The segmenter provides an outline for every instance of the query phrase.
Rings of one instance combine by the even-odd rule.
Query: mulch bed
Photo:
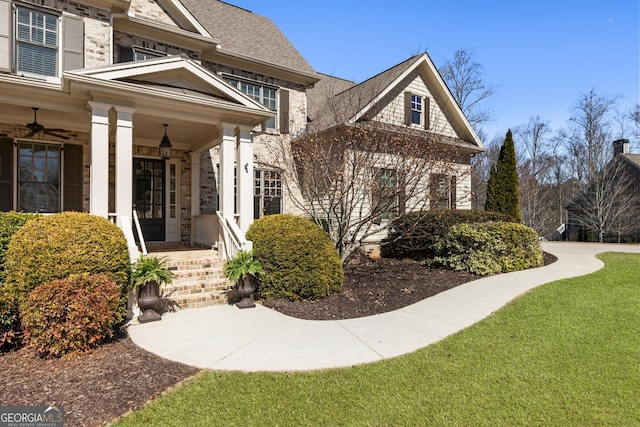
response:
[[[100,426],[127,412],[140,409],[146,402],[159,396],[163,391],[196,374],[198,369],[165,360],[139,348],[122,332],[120,336],[91,353],[74,358],[42,360],[27,349],[0,354],[1,385],[0,390],[0,405],[63,405],[65,412],[65,426]],[[342,291],[317,302],[269,302],[264,305],[295,317],[318,320],[354,318],[390,311],[413,303],[479,277],[472,274],[425,268],[417,261],[361,258],[345,267],[345,281]],[[555,261],[555,257],[545,254],[545,265]]]

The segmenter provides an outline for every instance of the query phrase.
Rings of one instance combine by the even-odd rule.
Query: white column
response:
[[[253,149],[251,137],[251,127],[240,126],[237,160],[238,169],[237,174],[237,204],[239,216],[239,227],[245,234],[253,221]]]
[[[191,159],[191,244],[193,245],[195,241],[196,221],[195,217],[200,214],[200,160],[202,152],[200,151],[190,153]],[[215,236],[216,240],[219,236]]]
[[[225,217],[233,216],[235,212],[234,205],[234,167],[236,144],[235,127],[229,124],[223,123],[222,141],[220,147],[219,161],[220,167],[219,199],[220,203],[219,209]]]
[[[117,217],[131,217],[133,206],[132,182],[133,168],[133,114],[135,110],[131,108],[119,106],[114,106],[117,113],[115,161],[115,206]]]
[[[88,105],[91,111],[91,145],[90,150],[91,154],[90,175],[90,213],[99,216],[108,217],[109,195],[109,113],[110,105],[89,101]]]

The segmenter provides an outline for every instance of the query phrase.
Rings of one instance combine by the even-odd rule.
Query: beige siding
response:
[[[377,112],[373,120],[396,125],[404,125],[404,92],[410,92],[430,99],[430,131],[450,137],[458,137],[458,136],[440,108],[437,104],[432,94],[422,78],[417,72],[413,72],[400,84],[396,88],[388,94],[378,103]],[[423,125],[411,125],[418,129],[423,129]]]

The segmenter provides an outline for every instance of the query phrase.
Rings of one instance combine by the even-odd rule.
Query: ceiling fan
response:
[[[66,129],[54,128],[47,128],[43,125],[37,122],[37,111],[40,109],[37,107],[32,107],[34,114],[34,120],[32,123],[28,123],[24,126],[29,129],[29,133],[24,137],[29,138],[40,133],[46,134],[57,138],[64,139],[69,139],[69,137],[61,135],[56,132],[66,132]]]

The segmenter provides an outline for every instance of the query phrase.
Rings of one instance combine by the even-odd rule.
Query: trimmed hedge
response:
[[[24,342],[44,357],[57,357],[84,353],[100,345],[104,340],[113,336],[114,328],[120,320],[117,314],[117,310],[121,297],[120,286],[105,275],[85,276],[56,280],[39,286],[32,291],[22,306],[21,315],[24,334]]]
[[[538,235],[533,229],[517,223],[487,222],[488,223],[462,224],[453,226],[445,236],[436,243],[436,257],[427,264],[431,266],[442,266],[456,270],[465,271],[481,275],[489,275],[526,269],[543,265],[543,254],[540,244]]]
[[[513,216],[492,212],[473,210],[431,210],[407,213],[395,219],[390,225],[388,232],[388,237],[383,240],[381,247],[381,253],[382,257],[397,258],[430,259],[436,255],[435,242],[440,238],[446,235],[450,228],[458,224],[471,223],[498,222],[496,221],[514,222]]]
[[[340,290],[343,283],[343,270],[338,252],[326,233],[310,220],[285,214],[267,216],[255,221],[247,232],[247,238],[253,242],[254,257],[260,262],[264,270],[264,274],[258,286],[256,296],[261,299],[310,300],[322,298]]]
[[[3,286],[5,291],[12,293],[20,303],[26,299],[29,292],[39,285],[74,275],[91,274],[104,274],[118,284],[123,296],[123,315],[126,294],[129,290],[130,262],[126,240],[121,230],[105,218],[77,212],[66,212],[48,216],[40,216],[28,222],[12,236],[6,256],[6,279]]]
[[[34,213],[27,213],[10,211],[12,212],[0,212],[0,283],[4,282],[5,270],[4,266],[6,254],[11,237],[22,227],[29,221],[37,217],[40,214]]]

